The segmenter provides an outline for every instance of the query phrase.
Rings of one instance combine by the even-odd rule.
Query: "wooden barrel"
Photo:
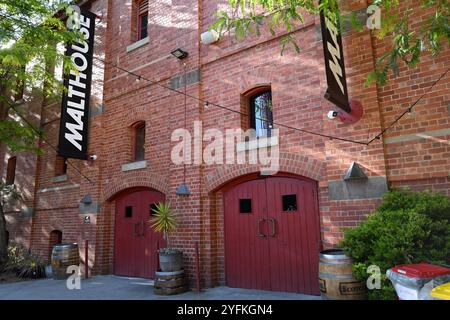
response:
[[[319,284],[321,293],[324,298],[334,300],[363,300],[367,299],[367,288],[365,282],[358,282],[352,275],[352,259],[346,255],[343,250],[336,249],[322,251],[320,254],[319,271]]]
[[[156,277],[154,283],[154,290],[155,294],[164,295],[170,295],[182,293],[187,291],[187,287],[184,270],[169,272],[156,271],[155,273]]]
[[[53,246],[51,259],[52,271],[54,279],[66,279],[71,275],[67,273],[67,268],[72,265],[79,266],[80,262],[78,244],[74,243],[68,244],[58,244]]]

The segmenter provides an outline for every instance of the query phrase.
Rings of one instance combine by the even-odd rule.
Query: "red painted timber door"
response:
[[[225,221],[225,264],[227,285],[234,287],[313,294],[319,294],[318,279],[318,257],[320,236],[315,184],[309,181],[292,178],[278,177],[271,177],[245,182],[234,187],[224,193]]]
[[[264,180],[254,180],[239,185],[224,194],[225,214],[225,256],[226,280],[228,286],[233,287],[251,288],[265,290],[270,290],[269,265],[269,248],[267,245],[267,240],[261,236],[267,233],[267,227],[264,221],[266,214],[264,211],[266,204],[265,200],[266,186]]]
[[[151,230],[149,222],[151,215],[152,204],[165,201],[165,197],[162,193],[150,190],[145,190],[132,193],[123,196],[116,200],[115,239],[115,248],[114,273],[117,275],[133,277],[154,278],[154,274],[158,266],[157,249],[165,245],[162,235]]]

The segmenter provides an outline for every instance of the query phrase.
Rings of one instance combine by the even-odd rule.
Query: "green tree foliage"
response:
[[[65,24],[56,13],[62,13],[70,1],[64,0],[0,0],[0,142],[5,144],[13,152],[30,150],[39,151],[36,146],[36,141],[41,132],[30,127],[29,123],[20,120],[20,115],[30,113],[25,109],[27,105],[21,98],[21,93],[25,85],[29,89],[33,96],[39,96],[45,99],[61,96],[63,85],[54,75],[53,69],[55,65],[63,66],[66,72],[73,68],[73,64],[57,47],[58,43],[67,44],[79,39],[80,33],[68,30]],[[4,204],[16,194],[15,187],[0,182],[0,264],[7,259],[6,232],[6,223],[4,215]]]
[[[8,260],[7,244],[6,221],[4,214],[4,206],[7,202],[11,203],[17,200],[21,197],[20,193],[17,191],[15,185],[10,185],[3,183],[5,182],[0,181],[0,265],[4,264]]]
[[[418,193],[405,190],[394,190],[385,194],[383,202],[375,213],[371,214],[359,227],[346,230],[342,245],[356,262],[354,266],[354,274],[359,279],[367,279],[366,268],[372,264],[380,267],[383,275],[391,267],[400,264],[418,263],[424,261],[433,263],[450,265],[450,199],[442,194],[427,191]],[[395,294],[389,280],[384,277],[381,290],[371,290],[370,295],[371,299],[385,299],[394,298]]]
[[[14,104],[15,98],[19,97],[25,85],[37,95],[47,98],[59,96],[63,89],[62,83],[55,78],[52,66],[59,65],[64,65],[67,70],[73,67],[71,63],[65,56],[63,52],[57,51],[57,43],[71,43],[80,35],[76,32],[67,30],[64,22],[56,14],[65,8],[68,4],[68,0],[0,0],[0,141],[4,143],[11,148],[13,152],[24,150],[36,150],[35,143],[38,133],[34,131],[27,125],[15,119],[7,119],[8,112],[13,113],[15,109],[24,109],[18,104]]]
[[[377,37],[390,39],[391,46],[380,57],[376,62],[376,68],[368,75],[366,84],[370,85],[374,80],[383,86],[387,81],[390,73],[399,74],[399,65],[403,62],[409,67],[414,67],[419,62],[422,55],[427,52],[436,55],[440,52],[442,45],[450,42],[449,19],[450,4],[448,0],[416,0],[421,3],[419,10],[431,11],[420,23],[420,27],[413,30],[410,25],[415,22],[414,17],[415,12],[410,9],[404,10],[399,8],[402,1],[398,0],[376,0],[372,3],[379,7],[382,13],[381,30],[375,31]],[[363,24],[356,18],[356,14],[345,7],[345,1],[333,0],[322,0],[318,6],[316,0],[227,0],[230,10],[217,12],[217,20],[210,26],[220,35],[233,31],[237,39],[243,39],[250,34],[261,35],[261,27],[266,26],[272,35],[282,31],[286,33],[280,40],[282,54],[287,44],[292,44],[297,52],[301,51],[299,47],[291,33],[297,25],[303,22],[305,14],[311,14],[316,15],[323,11],[335,16],[338,21],[348,22],[359,31],[364,30]],[[408,2],[413,5],[413,0]]]

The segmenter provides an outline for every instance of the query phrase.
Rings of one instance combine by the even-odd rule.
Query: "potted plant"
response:
[[[170,234],[176,229],[177,225],[177,219],[176,214],[171,208],[169,202],[160,203],[155,204],[155,208],[151,210],[154,210],[154,214],[150,221],[151,225],[155,232],[162,232],[168,247],[159,249],[159,255],[160,267],[161,271],[166,272],[171,272],[178,271],[182,269],[182,259],[183,255],[182,251],[174,248],[170,248]]]

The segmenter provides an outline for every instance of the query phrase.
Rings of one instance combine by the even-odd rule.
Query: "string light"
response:
[[[378,134],[375,137],[368,141],[368,145],[369,145],[376,140],[380,140],[383,135],[390,129],[400,121],[405,115],[410,114],[412,113],[415,107],[426,95],[430,93],[437,83],[446,76],[446,74],[450,71],[449,67],[439,78],[434,81],[434,82],[420,97],[410,106],[401,114],[388,126],[384,129]]]
[[[98,57],[93,57],[96,59],[117,69],[136,77],[140,77],[144,80],[165,89],[185,96],[203,103],[207,102],[209,106],[213,106],[233,113],[248,117],[249,115],[245,112],[234,110],[228,107],[223,106],[219,104],[210,102],[195,96],[191,95],[170,87],[162,84],[157,81],[152,80],[144,77],[136,73],[123,68],[111,62],[105,60]],[[284,128],[289,129],[308,134],[318,136],[325,138],[332,138],[339,141],[352,143],[366,146],[369,144],[367,142],[357,141],[349,139],[337,137],[332,136],[320,133],[305,129],[303,129],[273,121],[273,125]],[[254,118],[258,120],[265,121],[264,119],[257,117]]]
[[[273,125],[312,135],[330,139],[330,141],[335,140],[368,146],[376,140],[380,140],[382,135],[388,131],[391,128],[407,114],[412,113],[414,108],[434,87],[450,70],[450,68],[448,68],[430,87],[422,96],[409,107],[387,127],[374,137],[366,142],[352,140],[324,134],[291,126],[273,121]],[[215,107],[248,117],[248,114],[240,111],[234,110],[228,107],[223,106],[216,103],[212,103],[198,97],[183,92],[164,85],[156,81],[144,77],[140,75],[125,69],[115,64],[95,56],[94,58],[119,70],[142,79],[160,87],[185,96],[198,101],[204,103],[206,110],[211,105]],[[264,121],[264,119],[256,117],[254,118],[258,120]]]
[[[305,129],[298,128],[275,122],[272,123],[278,126],[321,137],[327,138],[331,141],[336,140],[368,146],[376,140],[380,140],[383,135],[397,123],[407,114],[411,114],[415,106],[429,93],[430,93],[437,83],[446,76],[450,69],[449,67],[430,87],[425,93],[420,96],[416,101],[401,114],[388,126],[367,142],[356,141],[332,136],[310,131]],[[112,66],[137,78],[136,81],[141,81],[141,79],[150,82],[168,90],[184,95],[185,99],[188,97],[204,103],[206,110],[211,105],[231,112],[240,114],[244,116],[248,116],[248,114],[225,107],[218,104],[207,101],[178,90],[163,85],[156,81],[151,80],[133,72],[127,70],[121,67],[97,57],[94,58],[104,63]],[[5,100],[12,110],[38,135],[42,141],[48,145],[58,154],[57,148],[50,143],[42,136],[42,132],[35,128],[16,108],[17,105],[23,104],[23,100],[17,101],[15,105],[9,101]],[[90,183],[95,184],[92,180],[86,176],[73,164],[67,159],[66,163],[73,168],[76,172]]]

